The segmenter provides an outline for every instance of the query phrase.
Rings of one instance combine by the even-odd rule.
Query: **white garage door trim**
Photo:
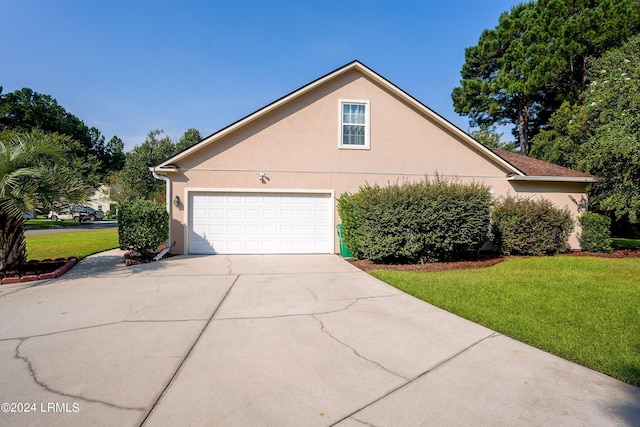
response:
[[[225,254],[282,254],[305,253],[334,253],[335,225],[335,192],[331,190],[269,189],[255,188],[248,189],[228,188],[186,188],[185,193],[185,245],[187,253],[194,254],[214,253]],[[244,236],[250,229],[259,234],[254,242],[244,241],[234,244],[225,241],[225,246],[215,250],[210,244],[211,252],[207,252],[208,248],[198,247],[196,242],[191,240],[197,238],[198,233],[191,234],[194,227],[203,224],[193,217],[199,213],[193,210],[193,197],[204,193],[217,197],[208,200],[213,201],[220,198],[224,198],[228,201],[244,201],[244,207],[248,202],[257,203],[256,207],[260,208],[264,203],[292,201],[288,196],[327,196],[325,197],[312,197],[318,204],[314,209],[326,209],[326,220],[316,225],[314,233],[320,237],[310,246],[308,239],[297,239],[295,235],[289,240],[285,242],[271,240],[266,236],[267,228],[263,219],[256,218],[256,223],[252,224],[250,219],[244,219],[235,223],[233,228],[237,230],[242,229],[239,233]],[[292,220],[296,229],[304,229],[310,222],[300,219],[300,223],[296,225],[297,215]],[[225,236],[228,232],[231,224],[221,220],[221,226],[225,227]],[[245,198],[252,195],[263,195],[268,197],[258,197],[254,200]],[[318,234],[318,226],[325,230],[324,236]],[[277,232],[283,232],[283,228],[278,228]],[[282,225],[277,222],[270,225]],[[283,195],[285,199],[277,197]],[[221,205],[226,209],[228,205]],[[246,218],[247,211],[242,218]],[[275,229],[271,228],[271,234]],[[205,236],[205,240],[210,239]]]

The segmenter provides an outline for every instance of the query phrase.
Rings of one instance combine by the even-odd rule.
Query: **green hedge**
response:
[[[567,208],[561,209],[557,208],[548,199],[534,199],[509,196],[497,202],[492,213],[492,230],[494,237],[494,244],[501,253],[509,255],[536,255],[553,254],[567,250],[568,238],[574,227],[574,222],[570,213]]]
[[[156,252],[158,246],[168,239],[168,223],[169,217],[164,204],[159,203],[151,200],[141,199],[124,202],[119,208],[118,214],[119,226],[119,240],[120,248],[124,250],[130,250],[141,254]]]
[[[343,193],[338,200],[338,209],[343,225],[343,237],[347,246],[357,258],[386,263],[403,263],[430,262],[455,259],[479,249],[486,240],[490,221],[492,198],[489,188],[478,183],[464,184],[448,181],[438,177],[431,181],[427,179],[417,183],[393,184],[384,187],[365,185],[355,194]]]
[[[608,253],[612,252],[611,227],[611,220],[609,217],[595,213],[587,212],[579,217],[578,219],[582,229],[580,237],[580,242],[584,250],[592,252],[604,252]]]

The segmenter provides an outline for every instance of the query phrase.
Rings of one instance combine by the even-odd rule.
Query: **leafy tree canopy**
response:
[[[187,149],[199,142],[203,139],[200,133],[197,129],[191,128],[186,130],[180,139],[176,144],[175,148],[175,152],[177,153]]]
[[[514,143],[503,139],[503,133],[499,133],[496,126],[483,124],[479,128],[471,130],[469,133],[476,141],[489,148],[499,148],[511,151],[515,151],[516,147]]]
[[[591,206],[599,211],[608,213],[618,220],[637,224],[640,220],[640,35],[636,35],[621,47],[608,51],[600,57],[591,61],[587,75],[589,84],[580,103],[573,106],[566,103],[551,117],[549,129],[541,132],[535,137],[532,155],[538,158],[582,170],[599,177],[601,181],[590,188],[589,201]]]
[[[106,170],[111,172],[116,171],[120,171],[123,169],[125,161],[124,142],[117,136],[113,136],[109,141],[106,146],[106,150],[108,154],[108,161],[106,165]]]
[[[156,129],[149,132],[144,142],[136,147],[126,155],[126,159],[121,179],[123,183],[129,190],[129,197],[139,197],[149,199],[158,199],[162,200],[165,189],[165,185],[163,181],[155,179],[149,169],[149,167],[155,166],[172,155],[175,151],[175,145],[168,136],[164,134],[164,131]]]
[[[154,178],[149,168],[157,165],[175,154],[188,148],[202,140],[200,132],[192,127],[184,132],[176,144],[163,131],[158,129],[150,131],[142,144],[135,147],[131,152],[127,153],[124,168],[121,174],[117,173],[111,175],[110,179],[111,185],[116,187],[116,196],[122,201],[134,198],[156,199],[164,202],[165,186],[164,182]]]
[[[468,116],[473,126],[510,123],[515,125],[514,135],[523,154],[529,154],[532,137],[545,127],[550,116],[564,101],[575,104],[587,82],[587,71],[590,61],[612,47],[618,46],[640,29],[640,3],[636,0],[541,0],[534,2],[520,4],[500,16],[498,25],[494,29],[483,31],[477,45],[466,49],[460,85],[454,89],[452,95],[455,111]]]
[[[76,116],[68,112],[53,98],[49,95],[37,93],[27,87],[7,94],[0,94],[0,130],[5,129],[27,132],[34,129],[39,129],[46,133],[56,133],[70,137],[67,155],[78,159],[77,164],[78,170],[92,185],[97,186],[99,182],[104,180],[108,172],[122,166],[124,159],[123,144],[118,145],[119,138],[115,137],[106,145],[105,138],[97,128],[88,126]]]

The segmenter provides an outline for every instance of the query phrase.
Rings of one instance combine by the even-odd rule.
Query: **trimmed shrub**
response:
[[[404,263],[429,262],[454,259],[480,248],[486,239],[490,221],[492,198],[488,187],[477,183],[465,184],[447,181],[437,177],[432,182],[427,179],[417,183],[391,184],[385,187],[365,185],[355,194],[343,193],[338,200],[338,211],[342,220],[344,241],[355,257],[385,263]]]
[[[143,199],[136,199],[123,203],[119,208],[118,216],[119,222],[119,227],[118,231],[120,248],[124,250],[130,250],[140,254],[151,253],[156,252],[158,246],[167,240],[168,236],[168,223],[169,217],[164,205],[155,201]]]
[[[578,218],[582,231],[579,240],[584,250],[592,252],[604,252],[608,253],[612,252],[612,244],[610,228],[611,226],[611,220],[609,217],[595,213],[586,212]]]
[[[568,208],[561,209],[556,207],[547,199],[534,199],[508,196],[496,203],[492,213],[492,230],[494,237],[494,244],[501,253],[508,255],[548,255],[566,251],[568,239],[574,227],[574,222]]]

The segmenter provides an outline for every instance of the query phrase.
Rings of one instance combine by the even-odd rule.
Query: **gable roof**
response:
[[[274,110],[334,79],[348,72],[355,70],[386,89],[399,98],[411,105],[423,114],[457,137],[471,148],[489,160],[501,166],[507,170],[507,176],[535,178],[519,168],[519,166],[526,166],[524,161],[510,161],[508,155],[504,156],[489,149],[478,142],[465,132],[392,83],[357,60],[355,60],[282,97],[262,108],[237,121],[205,138],[201,141],[166,160],[151,170],[155,172],[166,173],[178,171],[174,164],[240,128],[264,116]],[[559,181],[574,180],[578,177],[565,174],[554,176]],[[535,175],[535,177],[542,176],[550,177],[552,175]],[[581,176],[585,180],[587,176]],[[549,168],[549,172],[553,169]]]
[[[595,182],[596,178],[582,172],[560,166],[547,162],[502,149],[491,149],[491,151],[505,160],[524,173],[524,177],[510,177],[510,179],[517,180],[531,180],[552,180],[553,177],[556,180],[586,182]]]

